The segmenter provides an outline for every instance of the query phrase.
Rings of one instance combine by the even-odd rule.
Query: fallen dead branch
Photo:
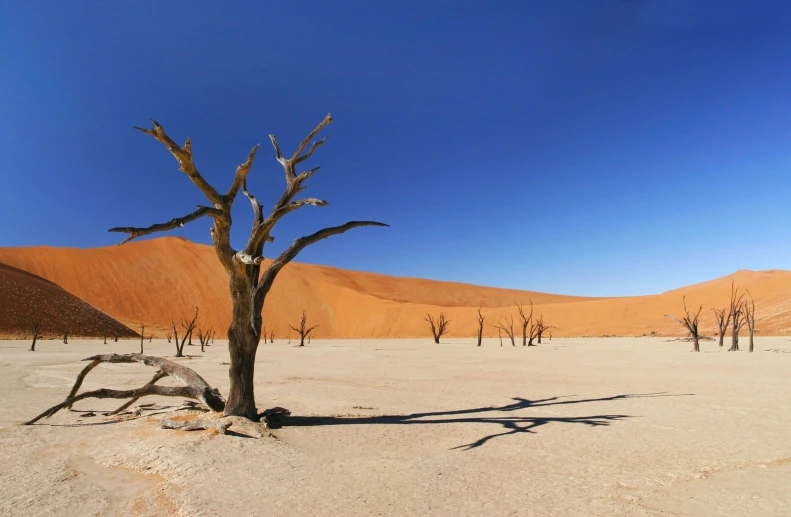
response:
[[[139,354],[111,354],[91,356],[83,361],[91,361],[78,375],[70,392],[64,401],[50,408],[24,424],[31,425],[43,418],[48,418],[64,408],[69,408],[77,401],[88,398],[96,398],[131,399],[110,414],[116,414],[130,406],[142,397],[152,395],[183,397],[198,400],[214,411],[223,411],[225,407],[225,401],[217,389],[208,385],[204,379],[190,368],[158,357]],[[139,388],[128,390],[116,390],[104,388],[79,394],[77,393],[88,373],[101,363],[137,363],[158,368],[152,379],[145,385]],[[157,386],[156,382],[167,376],[181,381],[185,386]]]

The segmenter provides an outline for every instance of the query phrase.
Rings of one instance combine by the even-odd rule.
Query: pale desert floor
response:
[[[119,402],[87,400],[34,426],[17,425],[65,398],[84,357],[97,353],[138,351],[134,341],[103,345],[101,341],[39,341],[37,352],[28,352],[26,341],[0,341],[0,387],[3,401],[0,416],[0,514],[5,515],[359,515],[791,515],[791,339],[759,338],[756,353],[727,353],[706,341],[700,354],[689,353],[690,345],[658,338],[557,339],[534,348],[501,346],[493,339],[476,349],[471,340],[449,339],[439,347],[428,340],[316,340],[301,350],[282,341],[261,346],[258,356],[256,396],[260,407],[283,406],[293,415],[275,434],[277,439],[158,429],[159,418],[181,404],[181,399],[141,400],[169,407],[119,421],[79,413],[116,408]],[[227,394],[227,349],[219,341],[202,355],[198,347],[186,347],[192,358],[179,359]],[[152,369],[136,365],[99,366],[89,375],[83,388],[141,386],[153,375]],[[171,357],[171,344],[154,341],[145,352]]]

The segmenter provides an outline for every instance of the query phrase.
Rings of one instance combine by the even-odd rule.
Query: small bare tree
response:
[[[688,311],[685,301],[685,295],[682,299],[685,316],[681,319],[666,313],[666,317],[670,318],[680,323],[687,329],[689,336],[693,341],[693,352],[700,352],[699,341],[699,333],[698,329],[700,312],[702,311],[703,305],[701,304],[697,312],[693,314]]]
[[[513,316],[509,314],[509,317],[501,321],[495,326],[505,332],[510,339],[513,347],[515,347],[514,330],[514,326],[513,328],[514,323]]]
[[[732,343],[728,351],[739,351],[739,346],[738,342],[739,338],[739,333],[745,323],[744,318],[744,304],[743,300],[744,294],[738,295],[738,288],[735,288],[734,282],[732,282],[730,305],[730,316],[732,328]]]
[[[541,315],[536,323],[535,334],[536,332],[537,343],[540,344],[542,343],[542,337],[545,332],[550,329],[556,328],[557,327],[547,325],[543,319],[543,315]]]
[[[304,347],[304,343],[305,339],[313,330],[319,326],[318,324],[311,327],[307,327],[307,320],[305,311],[303,310],[299,328],[296,328],[290,325],[289,324],[290,328],[299,333],[300,337],[300,342],[299,347]]]
[[[64,333],[63,338],[63,342],[64,344],[68,344],[68,331],[67,329]]]
[[[270,343],[274,343],[274,335],[275,335],[273,330],[271,331],[270,332]]]
[[[478,325],[477,342],[477,346],[480,347],[482,343],[482,338],[484,322],[484,318],[481,312],[481,307],[479,307],[478,312],[477,319]]]
[[[501,348],[503,345],[502,334],[502,330],[500,329],[501,328],[496,326],[497,329],[498,327],[498,338],[499,338],[500,346]]]
[[[140,344],[140,354],[144,354],[144,330],[145,328],[144,323],[141,323]]]
[[[538,346],[532,342],[538,337],[539,328],[538,321],[534,319],[530,324],[529,328],[528,336],[528,340],[527,347],[534,346]]]
[[[182,319],[181,323],[184,333],[180,343],[179,341],[177,325],[172,320],[171,323],[175,338],[176,350],[176,357],[183,357],[183,352],[184,346],[188,344],[188,340],[191,340],[191,336],[195,328],[197,319],[199,312],[199,307],[195,306],[196,312],[191,320]]]
[[[114,338],[114,342],[118,342],[118,335],[115,331],[113,334]]]
[[[444,313],[440,313],[439,319],[435,320],[430,313],[426,315],[425,321],[429,323],[432,335],[434,339],[435,344],[440,344],[440,338],[447,332],[450,321],[446,319]]]
[[[40,321],[36,318],[34,318],[29,321],[29,328],[31,329],[32,337],[32,343],[29,351],[35,351],[35,346],[37,341],[40,336],[41,338],[40,329]]]
[[[747,293],[750,299],[749,304],[746,300],[744,303],[745,317],[745,322],[748,328],[749,334],[749,351],[751,354],[754,350],[755,317],[755,305],[754,300],[748,289]]]
[[[107,337],[108,333],[106,329],[105,328],[104,335],[104,344],[107,344]]]
[[[730,323],[731,317],[730,311],[726,312],[726,309],[719,310],[715,308],[716,309],[711,309],[714,311],[717,324],[719,340],[719,346],[723,348],[724,342],[724,337]]]
[[[527,345],[528,327],[532,324],[533,310],[533,303],[530,299],[530,312],[526,315],[521,304],[516,303],[516,304],[521,322],[522,338],[522,345],[525,346]]]
[[[171,343],[172,341],[172,333],[168,332],[167,334],[166,332],[166,338],[168,343]]]
[[[200,343],[201,348],[201,352],[205,352],[205,347],[208,343],[212,332],[214,332],[210,326],[209,330],[204,333],[203,329],[198,328],[198,335]]]

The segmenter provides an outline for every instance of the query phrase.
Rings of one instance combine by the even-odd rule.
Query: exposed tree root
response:
[[[233,423],[233,422],[225,420],[215,420],[201,419],[189,421],[177,421],[165,418],[160,423],[160,427],[163,429],[170,429],[190,431],[197,430],[202,430],[215,429],[221,434],[226,434],[227,430]]]
[[[50,408],[24,425],[30,425],[43,418],[49,418],[60,410],[71,407],[73,403],[86,398],[98,398],[131,399],[110,414],[116,414],[127,408],[142,397],[150,395],[172,396],[196,399],[215,411],[223,411],[225,407],[225,401],[217,389],[211,387],[195,371],[182,365],[158,357],[139,354],[110,354],[89,357],[84,361],[91,361],[79,374],[67,398],[61,403]],[[116,390],[104,388],[76,395],[83,381],[89,372],[101,363],[136,363],[135,362],[160,369],[147,384],[140,388],[129,390]],[[156,385],[157,381],[166,376],[172,377],[182,382],[184,386],[173,387]]]

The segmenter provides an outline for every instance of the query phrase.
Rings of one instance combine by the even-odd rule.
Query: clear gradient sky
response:
[[[392,274],[579,295],[626,295],[655,293],[724,275],[739,269],[791,269],[791,1],[662,0],[606,1],[400,1],[56,2],[2,0],[0,4],[0,210],[4,223],[0,246],[42,245],[92,247],[116,244],[123,236],[105,231],[112,226],[145,226],[189,213],[204,200],[160,144],[130,127],[157,119],[177,142],[191,136],[197,166],[220,191],[228,188],[235,169],[255,143],[264,143],[250,177],[250,188],[269,208],[283,189],[283,175],[267,144],[270,131],[289,151],[329,111],[334,117],[328,142],[307,164],[323,166],[305,194],[330,200],[329,208],[307,208],[281,222],[267,257],[302,234],[357,218],[389,222],[389,229],[364,228],[318,243],[301,254],[298,261]],[[249,203],[240,197],[235,208],[235,245],[240,248],[250,228]],[[201,219],[172,234],[209,244],[210,219]]]

